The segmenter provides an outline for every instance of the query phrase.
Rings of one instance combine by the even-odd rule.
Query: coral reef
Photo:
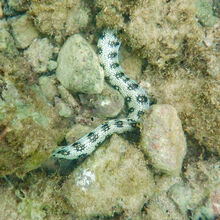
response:
[[[0,219],[106,219],[155,219],[180,220],[217,219],[220,215],[220,189],[219,157],[220,153],[219,105],[220,39],[219,1],[215,0],[175,0],[171,1],[149,0],[110,0],[83,1],[77,0],[0,0],[0,195]],[[100,32],[104,28],[113,28],[122,42],[119,59],[125,73],[140,83],[146,90],[153,103],[158,102],[144,116],[139,130],[120,136],[114,135],[109,139],[90,157],[76,161],[71,161],[47,159],[56,146],[74,142],[108,118],[120,116],[126,117],[126,105],[118,92],[105,85],[101,68],[94,49]],[[151,146],[161,147],[149,151]]]

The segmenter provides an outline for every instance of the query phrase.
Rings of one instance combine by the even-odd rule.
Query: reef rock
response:
[[[79,30],[85,29],[89,21],[90,10],[83,1],[77,0],[61,0],[59,1],[54,0],[50,1],[31,1],[30,9],[29,12],[32,16],[37,27],[40,32],[49,36],[54,36],[54,40],[59,43],[62,43],[64,39],[68,36],[72,35],[79,32]]]
[[[53,51],[53,47],[52,45],[47,38],[43,38],[43,39],[34,39],[30,46],[24,53],[25,56],[32,68],[34,72],[39,73],[43,73],[47,71],[47,67],[49,64],[49,62],[52,57]]]
[[[56,75],[58,79],[65,88],[75,92],[94,94],[101,93],[104,83],[104,73],[99,63],[97,55],[91,47],[84,38],[77,34],[70,37],[65,43],[61,49],[58,58],[58,66],[56,71]]]
[[[9,27],[6,20],[5,19],[1,19],[0,22],[0,52],[2,52],[7,55],[7,54],[12,55],[17,55],[18,53],[17,49],[16,49],[14,41],[11,35],[10,34]]]
[[[180,173],[184,156],[186,152],[186,143],[180,120],[177,115],[176,110],[172,106],[168,105],[155,105],[151,107],[151,111],[143,117],[143,121],[141,123],[141,148],[145,154],[149,157],[152,165],[157,169],[168,174],[174,175],[178,175]]]
[[[122,213],[123,211],[125,215],[133,216],[140,212],[144,204],[149,198],[152,195],[154,187],[154,182],[150,171],[146,167],[143,155],[141,152],[129,144],[117,135],[113,135],[107,147],[101,147],[93,154],[95,155],[89,157],[87,161],[75,169],[64,184],[62,188],[62,194],[71,206],[73,215],[81,219],[90,219],[93,217],[98,216],[102,217],[113,216],[117,213]]]
[[[42,92],[47,99],[52,102],[53,101],[55,96],[58,95],[58,92],[56,87],[54,78],[53,77],[41,76],[39,79],[39,84]]]
[[[26,14],[21,16],[18,16],[14,17],[10,20],[12,29],[12,33],[15,40],[16,47],[22,49],[23,49],[29,46],[34,39],[38,37],[38,33],[31,21]]]

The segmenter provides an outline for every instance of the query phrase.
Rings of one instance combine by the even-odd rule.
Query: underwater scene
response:
[[[220,220],[220,0],[0,0],[0,220],[166,220]]]

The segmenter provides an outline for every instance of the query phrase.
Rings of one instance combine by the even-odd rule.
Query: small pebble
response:
[[[55,106],[57,110],[59,115],[63,117],[68,118],[72,116],[73,112],[71,108],[59,98],[57,96],[55,99]]]
[[[58,96],[58,92],[57,89],[55,85],[55,80],[51,77],[50,77],[43,76],[39,78],[39,84],[41,89],[43,93],[49,101],[53,101],[54,98],[57,94]]]
[[[43,38],[43,39],[34,39],[30,46],[24,53],[24,55],[28,61],[32,68],[34,72],[38,73],[39,74],[46,72],[51,58],[52,58],[53,48],[52,44],[51,44],[47,38]]]
[[[49,60],[47,64],[47,69],[50,71],[52,71],[56,69],[57,67],[57,62],[52,60]]]
[[[60,85],[57,87],[60,94],[63,100],[71,106],[72,106],[73,109],[78,111],[80,108],[79,104],[77,102],[69,91],[61,85]]]

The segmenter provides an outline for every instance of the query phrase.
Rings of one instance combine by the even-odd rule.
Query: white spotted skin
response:
[[[98,48],[102,48],[101,49],[99,53],[101,63],[104,67],[105,73],[105,77],[109,77],[108,81],[113,87],[117,86],[118,90],[125,98],[129,96],[131,100],[128,102],[126,102],[128,106],[128,118],[130,118],[138,122],[140,121],[140,117],[138,116],[138,112],[140,111],[144,112],[145,110],[149,108],[149,102],[147,98],[146,93],[142,88],[138,86],[137,82],[128,78],[122,71],[122,69],[119,64],[118,56],[118,52],[120,45],[120,43],[115,35],[113,31],[104,31],[102,36],[104,36],[98,40]],[[139,97],[144,99],[142,102],[138,102],[137,99]],[[134,107],[134,111],[129,113],[129,109],[130,109]],[[116,54],[116,56],[112,58],[112,54]],[[109,45],[114,45],[112,44],[117,44],[117,46],[111,46]]]
[[[114,133],[122,133],[133,130],[136,126],[136,123],[139,123],[144,112],[146,110],[149,108],[149,101],[144,90],[138,86],[137,82],[128,78],[122,71],[122,69],[119,64],[118,57],[118,53],[120,45],[119,41],[112,30],[105,30],[101,36],[98,42],[98,53],[100,58],[101,64],[105,71],[105,77],[108,83],[120,92],[124,97],[128,107],[128,117],[124,119],[116,119],[110,120],[102,124],[93,130],[88,134],[84,136],[74,143],[59,148],[54,151],[51,156],[55,158],[71,159],[77,159],[88,155],[92,153],[95,149],[98,146],[108,137]]]

